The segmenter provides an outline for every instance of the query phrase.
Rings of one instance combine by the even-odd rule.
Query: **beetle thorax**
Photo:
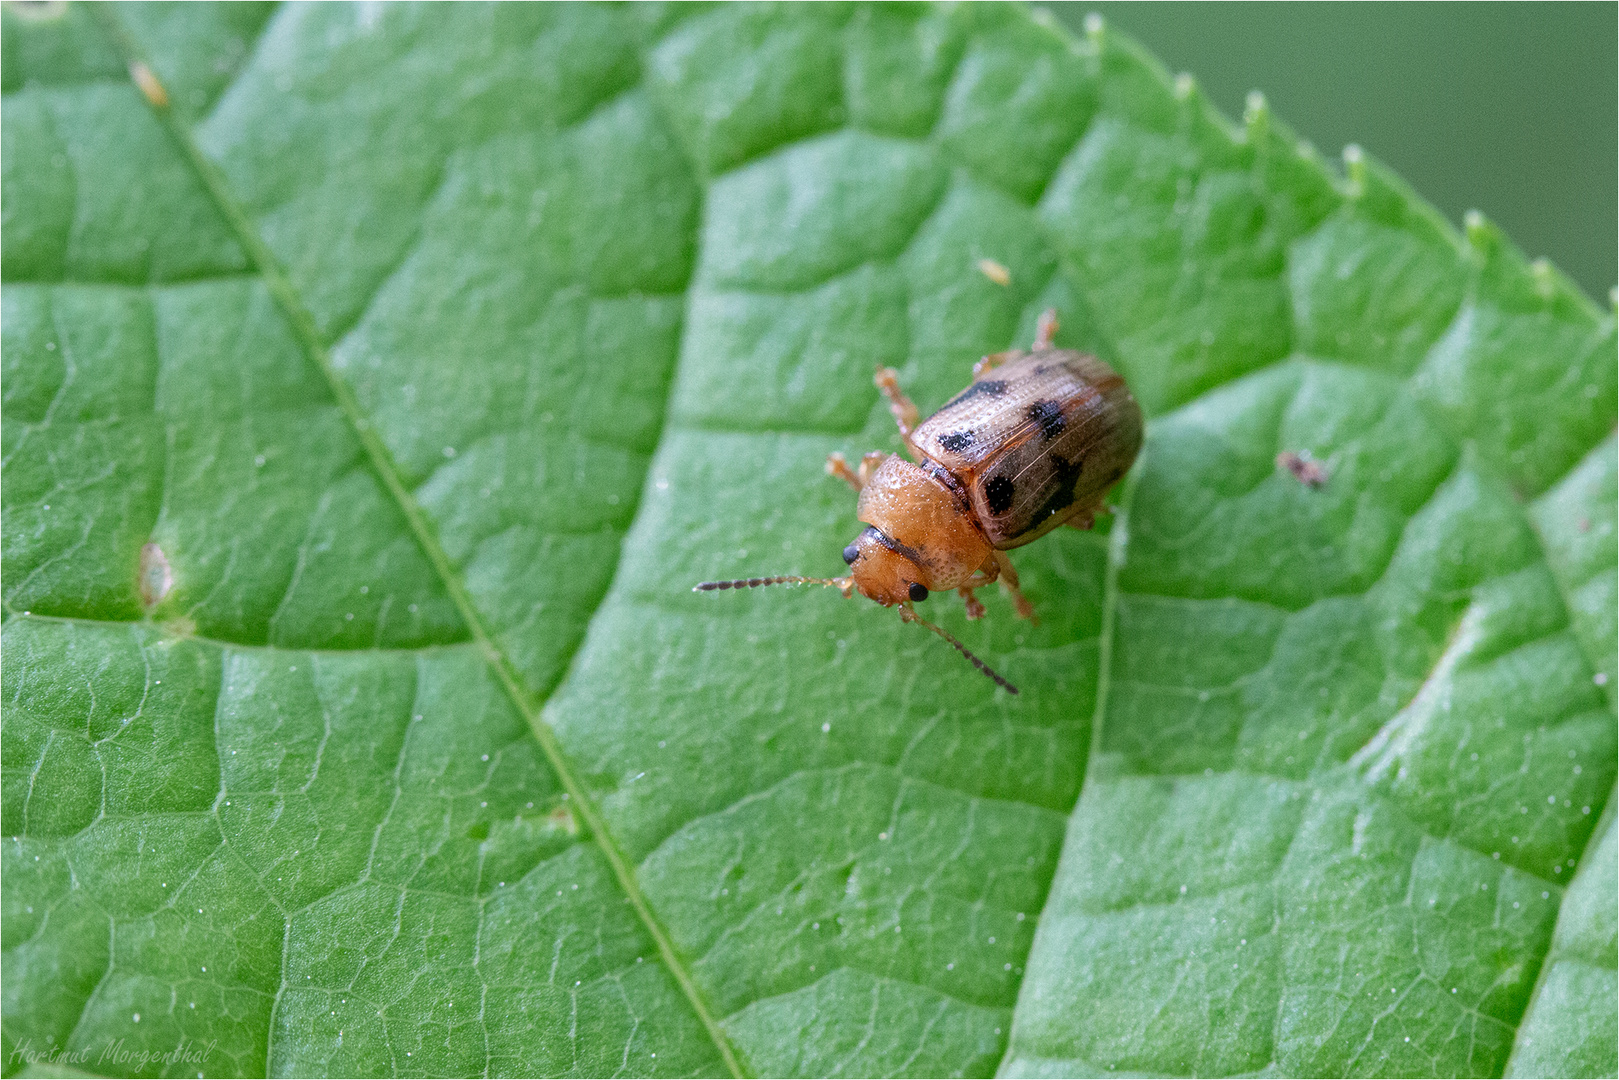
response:
[[[945,480],[895,455],[884,460],[861,492],[856,516],[873,527],[860,535],[853,546],[859,555],[850,566],[856,587],[868,597],[888,606],[907,600],[909,584],[917,583],[929,590],[949,590],[960,586],[991,558],[991,546],[962,498]]]

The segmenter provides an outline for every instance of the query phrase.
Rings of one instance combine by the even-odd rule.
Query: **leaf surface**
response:
[[[4,1070],[47,1061],[105,1073],[986,1075],[1167,1073],[1612,1075],[1615,613],[1615,321],[1480,221],[1459,236],[1375,163],[1352,157],[1337,177],[1256,106],[1237,130],[1111,32],[1076,41],[1012,8],[137,6],[4,13]],[[826,453],[898,448],[869,374],[889,363],[926,411],[963,386],[973,358],[1028,340],[1044,307],[1062,313],[1061,344],[1095,351],[1127,375],[1151,422],[1110,529],[1059,532],[1017,553],[1037,629],[996,596],[977,625],[939,596],[932,613],[1024,688],[1009,698],[931,639],[866,604],[784,590],[693,596],[697,579],[828,571],[855,528],[849,493],[821,474]],[[1283,450],[1323,464],[1319,490],[1276,467]],[[128,63],[148,65],[168,103],[143,100]]]

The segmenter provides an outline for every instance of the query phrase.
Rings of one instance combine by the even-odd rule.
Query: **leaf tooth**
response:
[[[1263,92],[1256,89],[1251,91],[1246,95],[1243,122],[1251,141],[1256,143],[1269,129],[1270,113],[1268,101]]]
[[[1543,256],[1534,259],[1530,264],[1529,269],[1536,293],[1544,300],[1551,300],[1558,290],[1559,275],[1549,260]]]
[[[1343,148],[1342,155],[1346,171],[1347,196],[1351,199],[1360,199],[1366,192],[1367,166],[1364,152],[1358,144],[1350,143]]]

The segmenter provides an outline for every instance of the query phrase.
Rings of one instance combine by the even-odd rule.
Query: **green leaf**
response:
[[[1012,7],[74,6],[4,9],[3,294],[4,437],[3,1070],[65,1066],[104,1074],[648,1074],[887,1075],[1164,1073],[1613,1075],[1615,631],[1615,320],[1478,220],[1460,236],[1378,165],[1352,154],[1338,176],[1255,104],[1240,129],[1101,26],[1079,41]],[[1053,534],[1016,555],[1038,628],[995,596],[982,624],[936,597],[939,620],[1024,689],[1015,699],[891,614],[823,592],[690,593],[701,578],[829,571],[855,528],[850,494],[822,474],[825,454],[899,446],[870,372],[890,363],[925,410],[963,386],[974,358],[1028,340],[1044,307],[1062,313],[1061,343],[1097,352],[1127,375],[1151,422],[1110,528]],[[1310,455],[1329,475],[1316,490],[1275,465],[1280,451]],[[143,99],[128,65],[144,63],[168,101]]]
[[[1614,812],[1611,795],[1604,825],[1589,849],[1589,857],[1570,886],[1564,900],[1550,954],[1543,967],[1536,996],[1521,1025],[1515,1049],[1506,1069],[1507,1076],[1612,1075],[1619,1066],[1610,1032],[1608,1003],[1616,998],[1616,915],[1612,900],[1619,888]]]

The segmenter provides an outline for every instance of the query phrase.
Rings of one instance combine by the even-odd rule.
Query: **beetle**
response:
[[[837,588],[848,598],[856,591],[885,607],[898,607],[903,621],[920,623],[942,637],[996,683],[1014,694],[1019,691],[945,631],[919,616],[914,608],[936,591],[955,590],[964,600],[968,619],[981,618],[986,610],[973,592],[997,581],[1009,593],[1019,616],[1034,621],[1034,609],[1022,593],[1008,551],[1037,540],[1059,526],[1090,529],[1108,491],[1128,470],[1141,449],[1143,414],[1121,376],[1094,355],[1054,347],[1057,315],[1048,309],[1040,318],[1032,348],[988,355],[974,365],[972,383],[920,424],[916,405],[901,391],[893,368],[881,368],[875,376],[912,460],[875,451],[866,453],[855,470],[840,453],[830,454],[825,471],[846,481],[858,493],[857,518],[868,525],[842,552],[850,574],[837,579],[788,575],[699,583],[694,592],[782,584],[819,584]]]

